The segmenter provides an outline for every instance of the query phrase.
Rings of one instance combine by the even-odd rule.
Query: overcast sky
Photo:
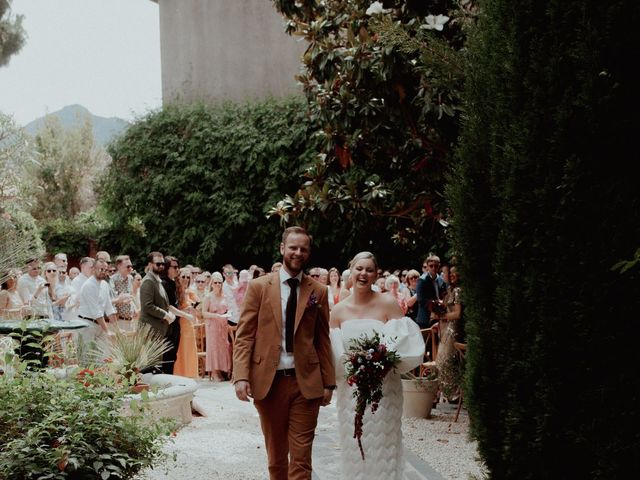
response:
[[[81,104],[96,115],[129,119],[161,106],[161,79],[158,5],[150,0],[12,0],[12,15],[24,14],[23,24],[28,36],[26,44],[20,52],[12,57],[8,65],[0,68],[0,112],[13,115],[18,124],[25,124],[37,118],[71,104]]]

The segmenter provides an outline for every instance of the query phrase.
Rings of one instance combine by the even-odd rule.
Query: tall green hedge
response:
[[[101,187],[102,206],[113,223],[109,236],[99,239],[99,248],[107,247],[111,252],[127,252],[136,260],[143,259],[148,250],[155,249],[178,256],[183,263],[195,262],[206,268],[218,269],[228,261],[243,267],[255,263],[267,267],[279,257],[278,246],[282,228],[279,217],[267,218],[267,213],[286,194],[293,194],[304,179],[308,167],[316,162],[318,149],[317,126],[309,119],[304,99],[292,98],[242,105],[230,103],[210,106],[198,105],[167,106],[138,120],[110,148],[113,162]],[[346,221],[338,216],[328,221],[318,213],[307,225],[314,238],[312,264],[342,267],[357,250],[374,249],[388,266],[411,264],[405,248],[394,246],[383,219],[372,219],[364,212]]]
[[[635,62],[640,44],[640,3],[629,1],[522,1],[486,0],[478,29],[470,47],[466,102],[468,115],[449,192],[454,218],[455,244],[464,281],[466,317],[469,332],[467,399],[480,452],[493,478],[625,478],[638,468],[640,450],[639,407],[635,325],[640,309],[640,285],[637,268],[622,274],[611,267],[620,260],[632,257],[640,242],[638,179],[629,170],[638,156],[635,142],[640,126],[638,114],[640,77]]]

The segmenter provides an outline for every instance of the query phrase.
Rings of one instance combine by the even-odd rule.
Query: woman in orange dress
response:
[[[340,300],[341,282],[341,277],[340,273],[337,268],[333,267],[329,271],[329,287],[331,295],[333,299],[333,305],[337,304]]]
[[[198,378],[198,366],[197,351],[194,326],[192,321],[184,317],[179,317],[180,337],[173,374],[192,378]],[[179,309],[192,315],[194,322],[196,313],[194,306],[198,301],[195,292],[189,290],[190,278],[191,280],[189,268],[182,268],[176,283],[177,289]]]
[[[211,291],[204,299],[202,314],[204,319],[206,332],[206,370],[211,380],[218,381],[224,381],[224,375],[228,375],[231,370],[231,352],[228,334],[228,306],[224,297],[222,285],[223,280],[222,275],[218,272],[212,273]]]

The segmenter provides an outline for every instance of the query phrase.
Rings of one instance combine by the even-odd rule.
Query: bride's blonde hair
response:
[[[352,269],[355,264],[356,263],[360,260],[365,259],[371,259],[374,264],[376,271],[378,270],[378,263],[376,258],[373,253],[366,251],[362,251],[355,255],[351,261],[349,263],[349,269]]]

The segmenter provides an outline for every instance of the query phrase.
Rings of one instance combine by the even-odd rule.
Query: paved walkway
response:
[[[148,472],[143,477],[148,480],[168,479],[175,480],[185,479],[192,480],[228,479],[259,480],[267,479],[266,456],[258,416],[252,404],[237,400],[232,386],[228,383],[214,383],[202,381],[195,400],[207,413],[208,417],[194,417],[192,423],[179,430],[174,443],[167,448],[169,452],[175,454],[176,462],[170,461],[164,466]],[[337,417],[335,404],[321,409],[313,452],[314,480],[340,480],[339,467],[340,449],[337,436]],[[441,475],[410,451],[405,449],[407,464],[405,480],[444,480]]]

